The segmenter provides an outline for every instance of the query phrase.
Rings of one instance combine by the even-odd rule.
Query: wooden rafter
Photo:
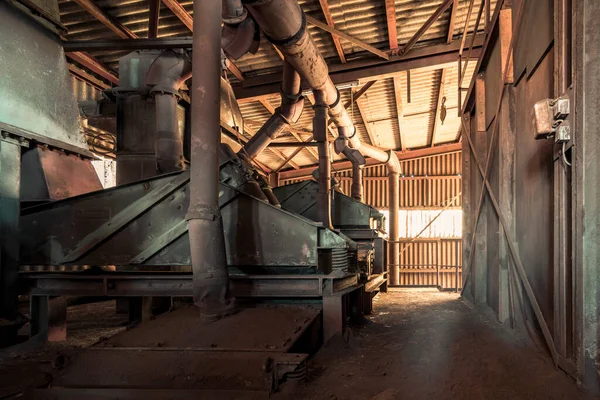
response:
[[[455,29],[455,26],[457,10],[459,5],[459,0],[454,0],[453,4],[451,6],[450,16],[447,35],[447,44],[452,43]]]
[[[436,107],[434,117],[434,121],[432,129],[431,140],[430,147],[434,147],[436,139],[440,117],[441,113],[442,103],[444,96],[445,86],[447,74],[447,69],[442,67],[438,93]]]
[[[424,23],[421,27],[402,48],[399,53],[401,55],[405,55],[414,45],[421,37],[439,18],[449,7],[453,4],[454,0],[445,0],[428,19]]]
[[[330,10],[329,5],[327,0],[319,0],[321,8],[325,17],[327,23],[331,28],[335,28],[332,14]],[[339,37],[333,34],[331,34],[333,42],[341,62],[346,64],[346,60],[343,47],[342,46],[341,41]]]
[[[93,16],[93,17],[106,26],[119,36],[124,39],[131,39],[138,38],[138,36],[122,24],[102,10],[94,1],[90,0],[73,0],[75,2]]]
[[[342,32],[335,28],[333,28],[326,24],[310,16],[306,15],[307,22],[323,30],[348,41],[386,60],[390,58],[388,54],[358,39]]]
[[[275,114],[275,109],[268,100],[264,99],[259,99],[259,102],[268,110],[271,115]],[[301,136],[292,129],[287,129],[287,130],[298,142],[302,142],[304,141]],[[307,147],[306,149],[317,162],[318,160],[318,156],[317,152],[313,149]]]
[[[193,33],[193,18],[177,0],[162,0],[163,4],[170,9],[177,18]],[[228,70],[239,80],[243,82],[244,78],[242,72],[232,60],[227,59],[226,65]]]
[[[100,61],[90,55],[86,53],[80,52],[68,52],[64,54],[69,58],[74,61],[98,75],[107,80],[117,85],[119,84],[119,78],[117,74],[112,71],[105,65]]]
[[[148,38],[157,38],[158,36],[159,21],[160,15],[160,8],[161,0],[149,0],[149,19],[148,24],[149,22],[148,33]]]
[[[366,130],[367,134],[369,138],[370,144],[374,146],[378,146],[378,143],[376,143],[374,134],[372,130],[371,124],[368,119],[367,116],[364,103],[361,101],[356,101],[356,104],[360,115]]]
[[[394,52],[398,49],[397,24],[396,13],[395,0],[385,0],[387,27],[389,42],[390,50]]]
[[[401,80],[400,76],[394,76],[393,81],[395,100],[396,109],[397,115],[397,121],[399,133],[399,138],[401,149],[402,151],[406,151],[406,142],[404,136],[404,130],[402,125],[403,117],[403,106],[401,86]]]

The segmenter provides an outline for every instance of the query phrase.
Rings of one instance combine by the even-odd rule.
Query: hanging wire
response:
[[[567,160],[566,155],[566,142],[563,142],[562,147],[562,157],[565,164],[569,167],[570,167],[573,165]]]

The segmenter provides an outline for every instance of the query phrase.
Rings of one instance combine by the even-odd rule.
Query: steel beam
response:
[[[35,273],[21,275],[23,294],[27,293],[33,296],[55,296],[98,297],[133,297],[156,296],[192,297],[192,274],[176,273],[133,274],[123,273],[108,273],[96,275],[92,275],[73,273]],[[358,286],[358,275],[350,275],[339,278],[331,278],[325,275],[230,275],[232,295],[236,297],[291,297],[316,298],[324,296],[333,295]]]
[[[192,49],[192,37],[167,37],[165,38],[131,39],[113,39],[91,40],[65,41],[61,42],[65,52],[90,51],[109,51],[128,50],[132,51],[139,50],[160,50],[181,48],[182,49]]]
[[[440,82],[438,86],[438,93],[435,111],[431,137],[431,147],[434,147],[437,134],[438,126],[439,121],[440,123],[441,117],[441,112],[443,99],[445,98],[444,94],[446,79],[447,69],[442,67],[441,73]]]
[[[451,7],[450,17],[449,21],[447,37],[447,43],[451,43],[452,42],[455,29],[456,15],[459,4],[459,0],[454,0],[454,1]]]
[[[405,137],[404,139],[403,135],[403,129],[402,125],[403,115],[403,105],[401,87],[400,76],[394,76],[393,81],[395,101],[396,110],[397,114],[397,121],[399,133],[399,137],[400,147],[403,152],[406,151]]]

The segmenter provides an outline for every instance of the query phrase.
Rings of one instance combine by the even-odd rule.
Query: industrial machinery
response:
[[[351,317],[370,312],[372,298],[387,282],[387,260],[381,213],[332,189],[330,150],[343,152],[359,172],[367,156],[386,164],[396,203],[399,166],[395,153],[361,143],[328,73],[326,64],[307,31],[304,13],[294,0],[273,0],[253,3],[223,2],[224,39],[221,43],[221,7],[200,8],[200,2],[194,2],[195,43],[192,55],[182,49],[136,51],[120,59],[120,85],[104,93],[116,106],[117,130],[117,187],[64,197],[31,197],[19,219],[21,293],[31,295],[32,334],[59,340],[67,335],[63,296],[131,298],[129,313],[148,321],[153,298],[192,297],[197,308],[184,308],[146,323],[109,341],[108,346],[97,345],[80,355],[56,382],[66,391],[78,389],[112,390],[121,377],[139,389],[140,365],[169,365],[187,357],[191,367],[205,361],[204,369],[193,368],[185,374],[198,373],[216,379],[230,364],[259,366],[257,381],[270,381],[265,390],[272,391],[284,377],[302,377],[305,357],[320,343],[342,332]],[[252,49],[259,27],[285,56],[281,89],[282,103],[273,116],[237,154],[221,141],[221,131],[243,131],[243,121],[230,85],[220,77],[224,56],[237,57]],[[313,90],[315,101],[314,135],[319,149],[319,180],[273,190],[254,166],[258,154],[300,117],[303,102],[301,82]],[[56,190],[44,186],[67,169],[48,169],[49,163],[35,160],[58,159],[56,149],[37,149],[28,168],[39,178],[27,184],[28,193],[50,193]],[[142,374],[153,389],[213,390],[213,379],[197,380],[208,384],[187,386],[186,381]],[[92,169],[78,168],[80,175],[72,176],[66,186],[77,189]],[[334,147],[327,135],[327,113],[339,129]],[[249,330],[246,343],[223,333]],[[265,326],[278,326],[270,337],[263,331]],[[186,81],[193,75],[193,86],[187,95]],[[86,392],[70,392],[59,395],[84,396]]]

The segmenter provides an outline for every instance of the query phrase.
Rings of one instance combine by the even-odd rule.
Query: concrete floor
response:
[[[443,293],[433,289],[395,289],[379,296],[370,325],[360,329],[355,329],[344,339],[335,340],[319,352],[309,365],[310,383],[299,388],[290,388],[280,397],[292,399],[324,399],[328,400],[359,399],[388,400],[399,399],[580,399],[594,398],[581,392],[573,380],[561,371],[554,369],[550,357],[528,344],[528,340],[524,340],[509,332],[471,308],[455,294]]]

